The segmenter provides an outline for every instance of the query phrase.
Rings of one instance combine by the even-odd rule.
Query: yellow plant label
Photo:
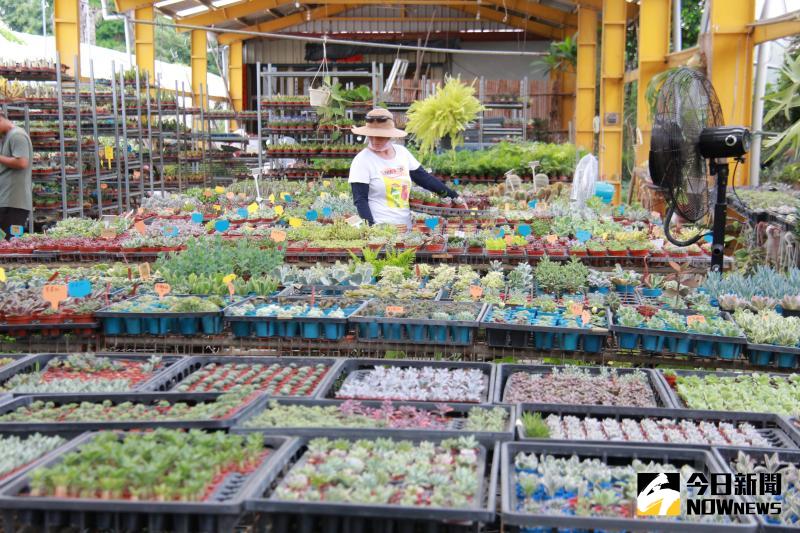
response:
[[[287,236],[286,232],[282,230],[272,230],[270,234],[270,238],[275,242],[278,243],[283,242],[286,240],[286,236]]]
[[[327,180],[324,180],[323,182],[323,186],[325,187],[329,187],[331,184],[331,182]]]
[[[247,209],[248,213],[252,214],[258,211],[259,207],[257,203],[253,202],[247,206]]]
[[[112,229],[102,229],[100,233],[100,237],[103,239],[114,239],[116,236],[116,232]]]
[[[57,310],[61,302],[67,299],[68,290],[67,289],[67,285],[63,284],[50,284],[42,286],[42,296],[44,300],[51,304],[53,310]]]
[[[2,267],[0,267],[0,282],[1,282],[5,283],[7,280],[5,269]]]
[[[385,310],[385,313],[387,316],[392,315],[396,315],[403,314],[404,312],[404,307],[402,306],[387,306]]]
[[[221,194],[225,191],[224,187],[220,186],[216,186],[214,189],[214,190],[217,194]]]
[[[151,268],[149,264],[150,263],[143,263],[138,266],[140,277],[144,280],[149,280],[151,276]]]
[[[339,198],[346,199],[349,197],[348,194],[344,193],[340,193],[339,196]]]
[[[321,192],[320,193],[320,197],[322,198],[326,198],[330,195],[327,192],[323,191]]]
[[[221,206],[219,204],[215,204],[212,206],[215,211],[219,211],[221,210]]]
[[[105,146],[104,149],[104,154],[105,158],[109,161],[113,160],[114,156],[114,150],[112,146]]]
[[[288,222],[291,227],[296,228],[302,226],[302,219],[295,217],[291,217]]]
[[[275,201],[275,196],[274,194],[270,194],[268,198],[268,200],[272,203],[276,202]]]
[[[276,205],[274,208],[276,215],[281,216],[284,212],[284,207],[281,205]]]
[[[163,298],[165,296],[170,293],[171,289],[170,285],[166,283],[156,283],[154,287],[156,294],[158,294],[159,298]]]
[[[223,283],[227,285],[228,284],[232,283],[232,281],[236,279],[236,275],[232,273],[223,277]]]

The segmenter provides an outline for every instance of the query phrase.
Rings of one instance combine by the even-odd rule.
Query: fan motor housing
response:
[[[751,136],[748,129],[740,126],[729,126],[725,127],[716,127],[704,128],[700,134],[698,146],[700,152],[702,156],[709,159],[722,158],[737,158],[742,156],[748,152],[750,147]]]

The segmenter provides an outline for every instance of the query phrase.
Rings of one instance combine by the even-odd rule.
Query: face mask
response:
[[[385,141],[387,142],[383,143],[381,147],[377,147],[375,143],[375,139],[371,137],[368,140],[368,147],[372,150],[378,152],[387,151],[390,146],[390,141]]]

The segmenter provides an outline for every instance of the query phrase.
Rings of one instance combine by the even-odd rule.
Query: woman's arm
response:
[[[414,170],[410,170],[410,177],[414,183],[430,191],[438,194],[441,196],[446,196],[452,198],[457,198],[459,194],[445,185],[437,178],[429,173],[421,166]]]
[[[351,189],[353,197],[353,201],[357,209],[358,214],[362,219],[367,221],[371,226],[375,223],[370,209],[368,200],[369,196],[369,185],[365,183],[351,183]]]

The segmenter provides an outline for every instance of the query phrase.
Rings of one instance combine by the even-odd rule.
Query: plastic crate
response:
[[[777,453],[781,463],[793,463],[800,466],[800,452],[788,450],[777,450],[765,448],[744,448],[728,447],[726,448],[714,448],[712,451],[717,457],[720,462],[730,471],[735,474],[735,469],[731,466],[731,462],[735,461],[737,456],[740,451],[746,453],[754,458],[762,458],[766,455],[771,456]],[[779,524],[770,523],[765,519],[763,515],[756,515],[755,518],[759,526],[759,530],[765,533],[788,533],[797,532],[798,528]],[[741,496],[747,501],[754,501],[753,496]]]
[[[346,309],[346,317],[338,318],[325,316],[319,317],[309,317],[299,316],[286,319],[275,317],[249,316],[237,316],[231,314],[232,310],[244,304],[262,300],[266,303],[295,302],[305,302],[311,298],[304,296],[290,296],[278,298],[269,298],[254,296],[225,308],[224,319],[225,323],[230,325],[231,331],[235,337],[272,337],[314,339],[338,340],[345,336],[349,319],[365,305],[366,300],[358,300]],[[316,297],[317,300],[338,301],[340,298],[328,297]]]
[[[161,336],[169,334],[179,334],[188,336],[199,335],[213,335],[223,333],[223,309],[219,311],[199,312],[147,312],[135,313],[109,310],[110,306],[93,313],[101,322],[104,335],[154,335]],[[188,298],[196,295],[169,295],[173,297]],[[126,301],[134,301],[142,295],[131,298]]]
[[[644,418],[690,420],[698,423],[703,420],[707,421],[751,424],[762,437],[769,441],[771,447],[783,449],[800,449],[800,431],[786,418],[772,414],[675,409],[599,406],[564,405],[558,404],[536,404],[524,403],[517,405],[517,419],[521,420],[522,414],[528,412],[540,412],[543,418],[551,414],[567,416],[621,419],[625,418],[639,420]],[[539,439],[525,436],[523,425],[518,424],[517,430],[518,440],[526,441],[562,443],[569,442],[596,444],[609,441],[615,445],[640,445],[698,447],[707,448],[713,445],[681,443],[666,443],[646,441],[621,441],[605,439],[601,441],[581,440],[573,440]]]
[[[360,313],[350,318],[350,322],[355,323],[357,339],[362,342],[371,342],[433,345],[442,344],[461,346],[467,346],[472,345],[482,317],[488,307],[484,304],[462,303],[463,307],[472,306],[475,311],[475,319],[467,321],[400,318],[367,315],[368,307],[364,307]]]
[[[554,369],[577,368],[593,374],[598,374],[603,370],[616,372],[620,374],[627,374],[636,371],[643,372],[648,378],[656,400],[660,407],[671,408],[676,407],[666,387],[666,383],[661,380],[655,371],[648,369],[616,368],[583,366],[572,367],[545,365],[529,365],[504,363],[500,364],[495,374],[495,384],[493,390],[492,403],[500,404],[504,402],[505,389],[508,379],[513,373],[520,372],[539,374],[548,373]]]
[[[272,531],[306,533],[321,531],[328,533],[344,533],[390,531],[416,531],[420,529],[434,533],[478,531],[481,524],[494,522],[498,472],[498,454],[494,454],[490,463],[487,450],[481,446],[478,460],[479,472],[482,467],[482,481],[475,506],[471,508],[458,509],[393,505],[376,505],[345,503],[281,501],[268,496],[295,464],[302,460],[309,438],[301,438],[289,443],[284,450],[275,468],[259,479],[256,495],[244,503],[247,510],[265,514],[265,518],[271,523]],[[428,439],[436,443],[441,439]]]
[[[509,347],[518,348],[531,346],[542,350],[557,349],[569,351],[596,353],[601,351],[609,334],[608,330],[604,328],[577,328],[531,324],[494,323],[489,321],[495,312],[503,312],[490,305],[481,318],[481,327],[486,328],[487,344],[493,347]],[[512,307],[505,310],[523,310],[523,307]]]
[[[65,446],[69,445],[72,440],[83,432],[60,432],[56,435],[66,439],[65,442],[50,451],[42,455],[30,462],[14,470],[9,472],[4,475],[0,474],[0,488],[10,483],[28,469],[33,468],[45,461],[52,456],[57,453]],[[14,436],[20,438],[26,438],[38,432],[33,431],[18,433],[5,433],[0,430],[0,437],[6,437]]]
[[[270,365],[275,363],[286,366],[294,363],[300,366],[307,365],[311,366],[319,364],[323,364],[329,367],[326,374],[306,397],[314,397],[325,388],[329,386],[336,377],[343,360],[338,358],[304,357],[287,356],[283,357],[263,356],[193,356],[188,358],[177,367],[172,374],[163,374],[161,382],[162,387],[157,390],[171,390],[190,375],[210,364],[255,364]]]
[[[797,367],[800,354],[800,348],[785,346],[753,344],[747,343],[747,350],[748,359],[751,364],[759,366],[772,366],[783,369],[792,369]]]
[[[501,406],[474,404],[452,403],[446,404],[450,409],[448,428],[440,430],[428,429],[351,428],[341,427],[247,427],[246,423],[267,409],[269,402],[276,401],[282,405],[324,406],[324,407],[339,406],[345,402],[340,400],[299,399],[281,399],[262,397],[256,401],[238,421],[232,432],[244,434],[254,432],[262,433],[266,435],[287,435],[310,438],[323,436],[331,438],[375,438],[388,437],[400,439],[436,439],[455,438],[472,434],[481,444],[491,449],[496,441],[514,440],[515,408],[505,405]],[[480,432],[466,431],[464,427],[468,411],[476,407],[491,409],[499,406],[508,412],[508,420],[503,432]],[[432,411],[437,409],[440,403],[420,402],[392,402],[393,407],[409,406]],[[363,406],[376,408],[382,405],[382,401],[359,401]]]
[[[34,356],[30,354],[4,354],[0,353],[0,360],[5,359],[12,359],[12,361],[4,365],[0,365],[0,371],[6,371],[22,363],[27,359]]]
[[[43,433],[107,430],[112,429],[126,429],[179,428],[226,429],[232,427],[247,410],[252,407],[252,402],[258,397],[254,395],[244,403],[231,415],[221,419],[160,421],[141,421],[133,420],[111,421],[23,422],[8,422],[0,421],[0,432],[7,432],[11,433],[36,431]],[[109,400],[115,405],[126,402],[151,404],[164,400],[172,402],[204,403],[216,400],[222,394],[214,393],[192,393],[188,394],[135,392],[131,393],[60,394],[56,395],[35,394],[22,396],[0,406],[0,415],[4,415],[32,404],[37,401],[52,402],[58,405],[83,402],[98,403]]]
[[[432,361],[420,360],[379,359],[345,359],[337,369],[338,376],[321,389],[315,398],[320,399],[336,399],[335,394],[346,379],[359,379],[363,372],[379,366],[402,367],[406,368],[411,367],[421,368],[425,367],[457,369],[455,368],[467,369],[474,368],[479,369],[483,372],[485,379],[485,392],[482,396],[481,401],[474,404],[501,403],[493,401],[493,388],[495,380],[495,371],[496,365],[490,363],[468,362]],[[363,400],[368,400],[376,398],[366,398]]]
[[[47,529],[71,526],[81,530],[98,529],[118,531],[171,531],[184,533],[209,532],[229,533],[239,521],[246,499],[252,496],[258,485],[258,480],[275,468],[288,439],[284,437],[264,437],[265,446],[274,450],[257,469],[245,478],[232,476],[211,495],[210,501],[196,502],[169,502],[40,497],[21,496],[29,490],[30,474],[34,468],[51,466],[62,461],[65,454],[76,450],[99,434],[86,433],[62,448],[34,467],[30,467],[0,490],[0,503],[6,531],[15,531],[15,516],[18,523],[43,527]],[[120,438],[124,438],[124,433],[119,433]]]
[[[0,385],[2,385],[13,376],[19,373],[29,373],[44,370],[48,363],[55,358],[66,359],[70,354],[54,354],[38,354],[24,358],[20,362],[0,368]],[[175,356],[162,356],[162,362],[163,368],[156,370],[151,377],[142,381],[130,390],[134,391],[146,391],[155,390],[168,373],[175,370],[182,365],[183,358]],[[147,362],[153,355],[123,354],[101,354],[97,357],[104,357],[114,360],[121,360]],[[16,397],[30,393],[18,392],[11,392]]]
[[[514,462],[516,455],[521,452],[552,455],[558,457],[570,457],[575,455],[582,459],[595,458],[617,465],[629,464],[634,459],[670,463],[678,467],[687,464],[700,471],[709,472],[725,472],[716,455],[709,450],[675,447],[597,445],[545,443],[503,443],[501,450],[501,490],[502,500],[501,515],[504,526],[508,525],[529,528],[565,528],[585,530],[658,531],[712,532],[723,531],[755,532],[757,528],[755,520],[748,516],[739,517],[739,522],[724,525],[695,523],[662,519],[641,519],[555,514],[548,515],[523,513],[517,510],[517,493],[514,478],[515,469]]]

